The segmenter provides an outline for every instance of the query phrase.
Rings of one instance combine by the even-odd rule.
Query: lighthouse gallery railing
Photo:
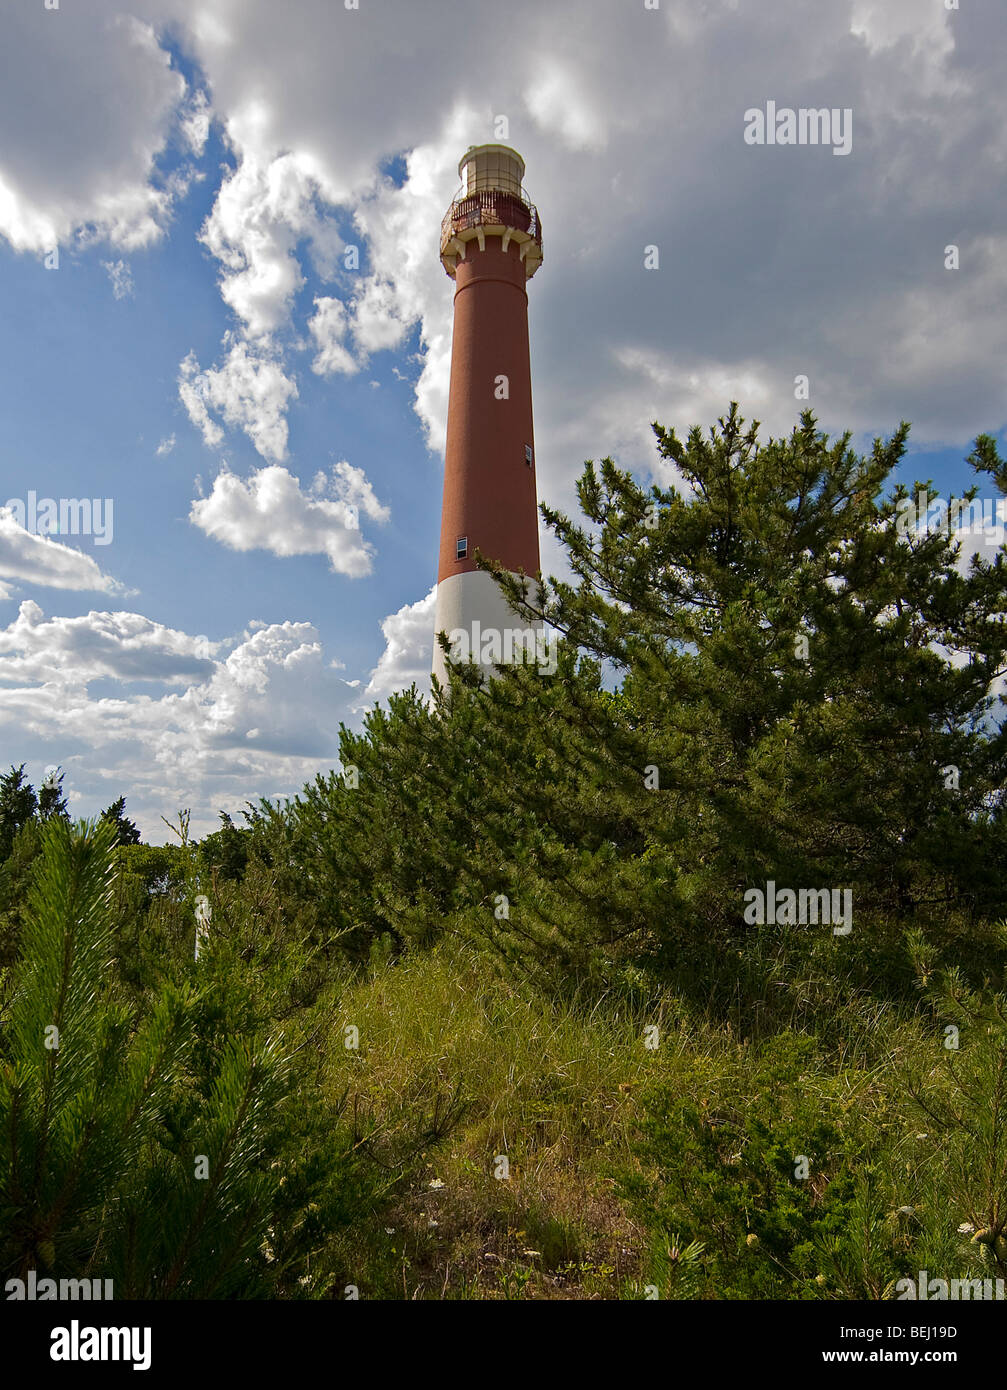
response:
[[[458,232],[484,225],[495,225],[515,228],[526,233],[541,246],[542,242],[541,226],[537,209],[522,188],[520,196],[501,189],[486,189],[471,193],[458,191],[441,223],[441,252]]]

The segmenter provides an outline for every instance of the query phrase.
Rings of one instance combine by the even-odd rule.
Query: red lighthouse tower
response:
[[[468,635],[468,654],[491,667],[492,635],[511,632],[522,623],[503,598],[492,576],[476,568],[475,550],[512,571],[535,577],[540,570],[526,284],[542,262],[541,230],[537,211],[522,186],[525,162],[507,145],[490,144],[470,148],[458,165],[463,184],[442,222],[440,260],[456,285],[435,632],[445,631],[454,644],[460,632]],[[433,670],[443,684],[446,680],[444,654],[435,638]]]

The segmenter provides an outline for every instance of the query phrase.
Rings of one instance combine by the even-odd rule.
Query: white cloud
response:
[[[323,484],[331,496],[319,496],[318,479],[310,495],[302,491],[299,480],[278,464],[257,471],[247,482],[226,470],[218,474],[209,497],[193,501],[189,519],[208,535],[239,552],[262,548],[278,556],[326,554],[333,572],[359,577],[371,572],[373,549],[359,531],[359,510],[378,522],[388,520],[389,511],[378,502],[363,472],[342,461],[333,468],[331,481]]]
[[[354,338],[365,354],[397,347],[405,336],[409,323],[409,311],[391,280],[372,275],[365,280],[363,290],[353,301],[352,329]]]
[[[161,235],[171,206],[172,192],[154,181],[155,160],[168,140],[174,111],[187,86],[157,42],[153,26],[100,4],[47,11],[40,5],[7,7],[4,16],[4,79],[0,87],[0,232],[16,250],[40,253],[69,242],[80,232],[130,251],[148,245]]]
[[[78,798],[100,807],[124,792],[143,832],[156,841],[166,837],[159,817],[185,805],[193,808],[193,833],[202,834],[215,827],[210,808],[222,805],[238,811],[246,799],[281,785],[293,793],[321,767],[336,763],[338,720],[349,717],[352,688],[325,665],[317,632],[309,623],[283,622],[249,630],[224,659],[202,660],[198,654],[220,646],[164,628],[134,614],[92,614],[82,620],[45,619],[37,606],[28,604],[5,635],[1,668],[7,672],[7,684],[0,683],[0,727],[21,756],[62,764],[72,775]],[[118,679],[180,681],[189,667],[191,683],[179,693],[92,698],[86,680],[108,674]]]
[[[475,110],[462,104],[455,107],[446,121],[439,117],[436,136],[411,148],[406,160],[406,180],[400,188],[387,181],[378,185],[357,209],[356,222],[366,237],[377,272],[361,292],[353,310],[353,321],[365,350],[399,343],[410,325],[420,323],[422,369],[415,384],[415,407],[431,450],[444,450],[451,355],[452,289],[439,260],[439,228],[448,201],[456,190],[459,151],[469,144],[481,118]]]
[[[373,521],[384,522],[390,518],[390,510],[378,501],[363,470],[351,465],[343,459],[333,466],[333,485],[339,498],[345,503],[356,509],[362,509]]]
[[[410,311],[394,281],[369,275],[347,306],[335,297],[322,296],[315,299],[315,314],[307,323],[318,352],[311,367],[317,374],[355,373],[373,352],[395,348],[401,344],[416,313],[415,307]],[[357,355],[345,345],[348,335],[352,338]]]
[[[238,740],[246,740],[253,730],[257,751],[307,755],[331,746],[331,728],[324,702],[329,695],[335,709],[346,706],[345,683],[326,669],[317,632],[310,623],[289,621],[264,627],[250,634],[216,669],[210,681],[202,688],[179,698],[197,706],[203,715],[203,735],[212,747],[229,748]]]
[[[9,507],[0,507],[0,579],[71,590],[98,591],[113,593],[123,591],[120,583],[106,574],[89,555],[45,536],[32,533],[19,524]],[[9,597],[9,591],[2,596]]]
[[[134,291],[134,284],[130,267],[124,260],[120,259],[115,261],[103,261],[102,265],[109,277],[112,287],[114,299],[119,300],[133,297]]]
[[[433,649],[433,632],[436,589],[435,584],[425,597],[412,604],[407,604],[383,620],[381,626],[386,642],[385,649],[373,671],[357,711],[367,709],[376,702],[386,700],[390,694],[407,689],[415,683],[421,694],[429,694]]]
[[[344,345],[347,326],[347,319],[344,306],[338,298],[322,296],[315,298],[314,303],[316,312],[308,322],[308,327],[317,347],[317,354],[312,363],[312,370],[319,375],[330,375],[336,373],[354,374],[359,368],[352,354]]]
[[[156,449],[157,456],[166,456],[172,452],[176,443],[176,437],[174,433],[169,436],[163,437],[160,441]]]
[[[293,296],[304,282],[295,251],[298,242],[306,237],[318,242],[318,255],[328,264],[341,245],[337,230],[319,211],[319,201],[323,196],[323,181],[316,160],[306,152],[281,154],[271,159],[246,158],[223,181],[200,238],[222,265],[221,294],[250,338],[267,338],[287,322]]]
[[[543,57],[539,61],[524,92],[525,104],[539,126],[550,133],[557,132],[571,149],[601,149],[606,141],[604,114],[606,108],[605,93],[596,88],[592,91],[586,87],[583,68],[579,71],[561,65],[553,57]]]
[[[317,273],[331,279],[343,244],[335,222],[323,209],[333,192],[316,157],[305,151],[266,154],[256,142],[269,115],[260,100],[250,99],[228,121],[228,137],[233,145],[247,149],[236,169],[225,177],[199,237],[222,266],[220,293],[238,320],[238,328],[224,342],[231,344],[228,359],[219,371],[197,374],[191,355],[181,365],[179,395],[208,445],[219,446],[224,434],[208,412],[215,405],[227,423],[244,428],[264,458],[280,460],[286,455],[287,428],[285,414],[289,398],[298,394],[293,380],[285,375],[273,339],[290,321],[293,299],[305,282],[296,249],[304,240]],[[315,299],[316,313],[308,325],[319,349],[312,368],[319,373],[356,370],[350,355],[339,346],[342,310],[339,301],[322,296]]]
[[[212,448],[223,442],[223,431],[209,412],[214,411],[229,425],[243,429],[259,453],[266,459],[281,460],[286,456],[288,433],[285,411],[288,400],[298,395],[296,383],[286,376],[278,359],[258,352],[243,341],[224,340],[229,350],[222,366],[202,371],[192,351],[180,366],[179,395],[193,423],[201,430],[205,443]]]
[[[180,125],[185,142],[196,157],[202,156],[209,133],[212,116],[212,111],[206,92],[199,90],[192,94],[180,115]]]
[[[193,638],[134,613],[92,611],[78,618],[55,617],[47,620],[38,604],[28,599],[20,604],[18,616],[6,629],[0,629],[0,683],[65,682],[76,685],[102,678],[167,682],[190,681],[200,675],[208,676],[214,667],[209,653],[216,648],[204,638]]]
[[[907,44],[915,55],[939,73],[954,48],[954,38],[952,30],[953,14],[943,5],[920,5],[917,0],[853,0],[848,31],[862,41],[871,54],[878,54],[901,43]]]

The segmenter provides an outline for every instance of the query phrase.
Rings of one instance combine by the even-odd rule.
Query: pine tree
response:
[[[46,776],[39,789],[38,798],[38,814],[41,820],[46,820],[53,816],[68,818],[68,809],[62,787],[64,774],[61,768],[53,768]]]
[[[666,932],[702,920],[715,937],[735,928],[742,889],[772,878],[780,885],[853,884],[861,900],[904,913],[929,903],[996,916],[1007,907],[1002,857],[990,853],[1002,822],[1007,768],[1007,733],[993,714],[995,681],[1005,668],[1007,568],[1002,551],[991,563],[978,559],[963,574],[955,536],[938,533],[905,541],[894,524],[906,489],[882,490],[905,453],[908,425],[863,458],[850,449],[848,434],[830,444],[808,412],[789,438],[761,443],[733,407],[706,438],[694,428],[685,443],[655,424],[659,451],[687,486],[645,490],[610,461],[587,466],[578,490],[587,525],[542,509],[568,553],[578,584],[553,584],[541,606],[517,605],[526,616],[544,615],[570,642],[616,671],[626,750],[635,744],[639,780],[630,794],[613,766],[609,788],[668,877]],[[980,435],[968,460],[976,473],[1004,482],[1004,469],[991,438]],[[499,573],[504,592],[516,599],[518,583]],[[657,775],[644,791],[644,763]],[[606,750],[621,764],[617,740]]]
[[[8,859],[17,832],[35,816],[38,806],[38,800],[33,788],[24,776],[25,763],[16,768],[12,765],[9,772],[0,776],[0,861]]]
[[[121,845],[130,845],[140,843],[141,838],[139,830],[135,824],[125,816],[126,797],[120,797],[101,813],[101,820],[109,822],[115,826],[116,834],[116,844]]]
[[[258,1254],[282,1175],[269,1167],[282,1118],[277,1112],[287,1089],[287,1065],[276,1040],[232,1036],[215,1051],[209,1071],[201,1065],[193,1026],[198,999],[191,987],[163,981],[136,1014],[124,1003],[111,970],[116,931],[112,907],[116,828],[110,821],[73,826],[53,817],[45,827],[42,852],[25,922],[22,952],[8,982],[7,1024],[0,1034],[0,1268],[23,1278],[29,1269],[56,1276],[113,1278],[116,1297],[205,1297],[261,1291],[265,1265]]]

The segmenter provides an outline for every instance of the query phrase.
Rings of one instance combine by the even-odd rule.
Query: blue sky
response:
[[[192,350],[203,363],[214,359],[230,316],[216,289],[215,265],[197,237],[218,192],[220,168],[233,164],[217,133],[211,133],[199,168],[204,177],[180,200],[168,235],[128,259],[131,290],[117,300],[106,264],[121,258],[102,248],[61,252],[58,271],[0,245],[8,333],[0,341],[0,366],[9,391],[4,497],[27,495],[19,471],[39,496],[114,498],[115,540],[108,549],[70,539],[137,595],[144,615],[168,625],[220,641],[242,631],[251,617],[271,624],[295,617],[314,622],[324,643],[358,674],[374,667],[384,645],[379,620],[402,605],[435,570],[430,544],[439,520],[439,459],[428,450],[411,402],[418,334],[415,327],[398,350],[378,353],[366,372],[326,379],[304,370],[297,372],[298,396],[289,409],[289,461],[306,478],[344,458],[364,468],[379,496],[397,499],[388,525],[372,528],[384,551],[394,554],[396,563],[377,566],[365,585],[331,571],[324,554],[281,558],[262,551],[232,552],[206,536],[188,518],[198,479],[208,491],[221,461],[244,477],[264,462],[243,431],[230,431],[224,447],[209,454],[177,396],[178,365]],[[326,284],[310,270],[295,302],[308,315],[313,294],[345,288],[349,272]],[[60,594],[59,612],[77,616],[88,611],[94,596]],[[291,347],[292,360],[310,363],[310,346]],[[180,164],[169,157],[159,162],[167,173]],[[370,271],[364,246],[361,273]]]
[[[5,18],[7,71],[0,87],[0,365],[4,410],[0,499],[112,497],[115,538],[31,537],[0,521],[0,764],[27,761],[34,781],[59,763],[75,815],[93,814],[121,793],[149,839],[166,837],[160,818],[188,805],[200,834],[248,798],[289,794],[334,759],[339,720],[358,724],[369,702],[427,676],[439,520],[452,287],[437,260],[437,233],[466,145],[502,138],[521,150],[544,225],[545,264],[529,288],[540,495],[568,510],[583,459],[611,455],[647,480],[656,466],[648,425],[710,423],[733,399],[777,434],[795,422],[794,376],[810,376],[810,403],[826,429],[852,428],[859,443],[911,419],[914,452],[904,478],[931,476],[947,495],[973,482],[962,461],[977,431],[1004,435],[1005,96],[994,59],[998,16],[995,0],[970,0],[962,12],[931,0],[748,0],[644,8],[642,0],[474,6],[463,29],[447,1],[363,0],[355,11],[317,0],[224,0],[210,9],[191,0],[95,0],[86,7],[21,5]],[[768,102],[852,111],[853,148],[753,147],[744,142],[745,111]],[[544,536],[543,568],[556,574],[562,559]],[[961,269],[945,269],[946,244],[959,245]],[[660,247],[659,268],[644,269],[644,247]]]

